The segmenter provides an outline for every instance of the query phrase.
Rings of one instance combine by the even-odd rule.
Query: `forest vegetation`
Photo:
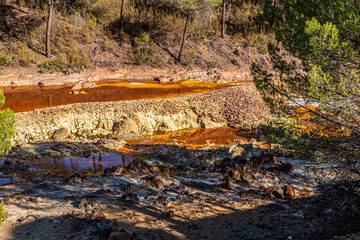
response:
[[[41,72],[62,71],[68,73],[83,71],[85,68],[102,67],[118,68],[123,65],[133,65],[144,64],[154,67],[173,66],[181,61],[182,67],[191,66],[197,66],[204,69],[221,67],[220,60],[210,60],[198,59],[202,55],[206,56],[206,51],[199,50],[200,45],[226,36],[228,41],[233,45],[238,42],[244,42],[248,45],[257,48],[260,52],[266,53],[266,43],[274,41],[274,36],[263,16],[263,9],[264,1],[246,0],[138,0],[134,1],[104,0],[55,1],[39,0],[28,1],[20,0],[3,0],[0,9],[0,67],[20,66],[25,68],[38,67]]]

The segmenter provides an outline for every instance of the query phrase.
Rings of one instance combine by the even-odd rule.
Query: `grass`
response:
[[[6,217],[7,215],[5,211],[4,210],[3,204],[2,206],[0,203],[0,226],[2,226],[3,222],[6,221]]]

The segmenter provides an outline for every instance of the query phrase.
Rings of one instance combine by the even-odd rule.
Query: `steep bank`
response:
[[[27,142],[33,142],[51,139],[57,130],[62,129],[61,139],[79,139],[99,137],[113,137],[121,139],[123,134],[133,133],[143,135],[166,131],[174,131],[187,128],[224,126],[228,124],[246,127],[255,126],[268,119],[270,111],[261,98],[253,83],[243,83],[229,88],[207,93],[164,99],[143,100],[100,103],[91,103],[75,104],[16,114],[17,125],[14,143]]]

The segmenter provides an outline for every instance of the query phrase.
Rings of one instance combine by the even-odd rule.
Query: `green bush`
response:
[[[4,212],[4,208],[3,205],[0,204],[0,227],[6,219],[7,214]]]
[[[58,71],[60,71],[60,67],[58,65],[56,60],[48,60],[46,61],[42,62],[44,63],[39,64],[39,70],[41,73],[48,72],[52,73]]]
[[[11,65],[12,63],[12,58],[10,56],[4,55],[0,55],[0,66],[4,66],[6,67]]]
[[[135,37],[135,43],[141,45],[148,44],[150,40],[150,36],[149,33],[142,33],[139,37]]]
[[[152,61],[153,57],[153,52],[152,48],[148,47],[142,47],[138,49],[137,49],[135,53],[135,59],[139,64],[144,63],[148,63]]]

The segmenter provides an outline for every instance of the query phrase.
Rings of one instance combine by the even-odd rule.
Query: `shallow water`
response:
[[[85,88],[81,90],[75,90],[83,94],[74,94],[70,87],[73,85],[57,86],[29,86],[7,87],[2,87],[6,100],[5,104],[1,109],[8,108],[16,112],[26,111],[76,103],[93,102],[103,102],[129,100],[149,99],[171,97],[211,91],[228,87],[231,84],[204,83],[193,81],[185,81],[174,84],[146,83],[143,81],[131,82],[127,80],[109,80],[105,81],[97,82],[98,86],[94,88]]]
[[[246,142],[251,137],[256,137],[255,133],[252,134],[241,132],[234,128],[226,127],[219,127],[207,129],[202,128],[194,129],[190,129],[145,137],[135,139],[127,140],[128,144],[125,148],[105,153],[99,153],[84,157],[50,158],[29,160],[25,163],[42,174],[46,173],[64,176],[68,176],[75,173],[96,174],[101,174],[105,168],[121,165],[125,166],[138,156],[147,156],[153,152],[174,151],[181,151],[181,148],[196,149],[207,147],[214,147],[230,143],[235,139],[241,139]],[[0,172],[0,185],[13,182],[22,183],[26,183],[26,175],[18,173],[14,174]],[[5,160],[0,160],[1,166]]]

